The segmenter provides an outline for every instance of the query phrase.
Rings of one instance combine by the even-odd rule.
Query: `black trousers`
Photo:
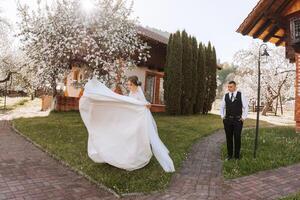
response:
[[[232,158],[234,152],[234,157],[236,158],[240,158],[241,140],[241,134],[243,126],[243,121],[239,120],[241,119],[231,118],[227,118],[223,119],[223,122],[226,135],[227,147],[228,157]]]

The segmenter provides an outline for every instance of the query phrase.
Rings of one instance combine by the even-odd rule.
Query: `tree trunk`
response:
[[[57,88],[56,77],[56,71],[53,75],[52,73],[52,79],[51,86],[53,99],[55,99],[56,95],[57,97],[57,93],[56,86]]]
[[[275,116],[277,116],[278,106],[278,97],[276,100],[275,114]]]
[[[282,82],[278,87],[279,88],[275,91],[270,85],[267,87],[267,90],[270,95],[270,96],[271,97],[267,98],[267,103],[264,107],[262,113],[262,115],[266,116],[266,114],[272,104],[274,100],[280,97],[282,86],[286,83],[288,76],[287,74],[285,78]],[[275,95],[273,93],[274,91]]]
[[[31,95],[31,101],[33,101],[35,97],[34,93],[32,91],[30,97]]]
[[[56,87],[57,86],[55,82],[53,85],[52,83],[52,94],[54,98],[57,96],[57,92]]]
[[[279,95],[280,99],[280,103],[281,111],[281,115],[283,115],[283,107],[281,94]]]
[[[268,100],[262,111],[262,115],[266,116],[266,115],[274,100],[273,98],[272,98]]]

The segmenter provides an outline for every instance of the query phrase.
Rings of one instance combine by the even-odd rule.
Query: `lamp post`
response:
[[[269,55],[269,53],[267,51],[267,45],[265,44],[261,44],[259,48],[258,66],[258,83],[257,100],[257,110],[256,127],[255,141],[254,152],[254,158],[256,158],[257,147],[258,145],[258,139],[259,125],[259,121],[260,103],[260,89],[261,71],[261,58],[265,58],[266,59]],[[263,54],[262,52],[263,50]]]

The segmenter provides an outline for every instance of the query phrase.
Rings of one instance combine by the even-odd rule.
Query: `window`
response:
[[[155,93],[155,75],[148,74],[146,77],[145,90],[145,96],[148,102],[149,101],[150,103],[154,103]]]
[[[300,38],[300,19],[299,19],[294,22],[295,24],[295,36],[296,40],[299,40]]]
[[[164,91],[163,84],[164,82],[162,81],[164,81],[162,77],[160,79],[159,94],[159,104],[164,105]]]
[[[300,41],[300,18],[294,18],[293,19],[292,18],[290,23],[291,29],[291,35],[292,43],[299,43]]]

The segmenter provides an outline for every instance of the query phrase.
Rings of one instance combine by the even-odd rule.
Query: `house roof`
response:
[[[168,33],[164,32],[154,29],[147,27],[138,26],[138,30],[139,34],[140,34],[145,37],[156,41],[165,45],[169,44],[168,43],[169,36],[168,38],[168,35],[167,37]]]
[[[295,11],[292,7],[296,4],[300,4],[300,0],[260,0],[254,8],[240,26],[237,30],[237,32],[246,35],[263,40],[265,42],[270,42],[278,46],[285,46],[287,37],[285,32],[286,28],[283,19],[290,14]]]

